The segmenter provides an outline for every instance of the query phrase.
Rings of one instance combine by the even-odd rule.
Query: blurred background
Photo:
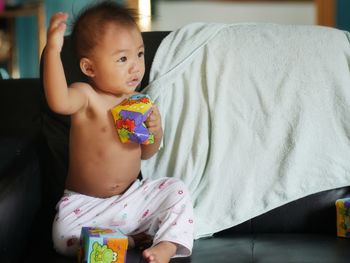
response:
[[[139,24],[142,31],[166,31],[173,30],[192,22],[218,22],[229,23],[252,22],[267,22],[287,24],[322,25],[350,31],[350,0],[115,0],[116,2],[137,10],[140,15]],[[70,16],[67,33],[69,35],[69,26],[74,16],[85,6],[99,0],[0,0],[0,78],[34,78],[39,77],[39,61],[42,50],[46,42],[46,31],[51,15],[59,11],[67,12]]]

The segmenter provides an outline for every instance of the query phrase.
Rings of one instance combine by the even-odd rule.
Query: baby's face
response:
[[[92,79],[96,88],[108,93],[111,93],[117,95],[129,94],[133,93],[143,78],[145,70],[144,59],[144,48],[143,41],[140,31],[135,27],[128,27],[112,24],[108,24],[105,28],[104,34],[99,43],[92,52],[91,59],[94,73]]]

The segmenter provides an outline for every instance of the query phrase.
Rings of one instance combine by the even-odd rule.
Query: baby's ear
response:
[[[81,58],[80,61],[80,66],[81,70],[86,76],[90,77],[94,77],[95,75],[93,67],[93,64],[91,60],[87,58]]]

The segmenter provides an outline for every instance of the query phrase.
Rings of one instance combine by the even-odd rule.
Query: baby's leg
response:
[[[167,241],[163,241],[152,247],[147,249],[143,251],[143,256],[148,263],[168,263],[173,256],[175,255],[177,248],[176,244]]]
[[[143,255],[148,262],[168,262],[173,255],[177,257],[190,256],[193,244],[193,209],[191,200],[188,191],[183,183],[177,179],[173,178],[164,178],[162,179],[144,183],[147,187],[146,196],[147,207],[145,208],[141,222],[149,226],[147,232],[154,236],[153,246],[145,250]]]

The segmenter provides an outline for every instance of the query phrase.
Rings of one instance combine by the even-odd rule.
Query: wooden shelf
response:
[[[0,12],[0,19],[7,19],[7,32],[10,38],[11,47],[8,62],[8,69],[9,73],[12,78],[19,78],[19,72],[17,63],[16,48],[16,44],[15,19],[21,17],[36,17],[37,27],[37,34],[38,44],[37,48],[38,56],[38,64],[40,60],[40,56],[45,45],[46,39],[45,17],[45,13],[44,4],[41,2],[35,2],[37,3],[26,4],[20,5],[16,7],[8,9]]]

